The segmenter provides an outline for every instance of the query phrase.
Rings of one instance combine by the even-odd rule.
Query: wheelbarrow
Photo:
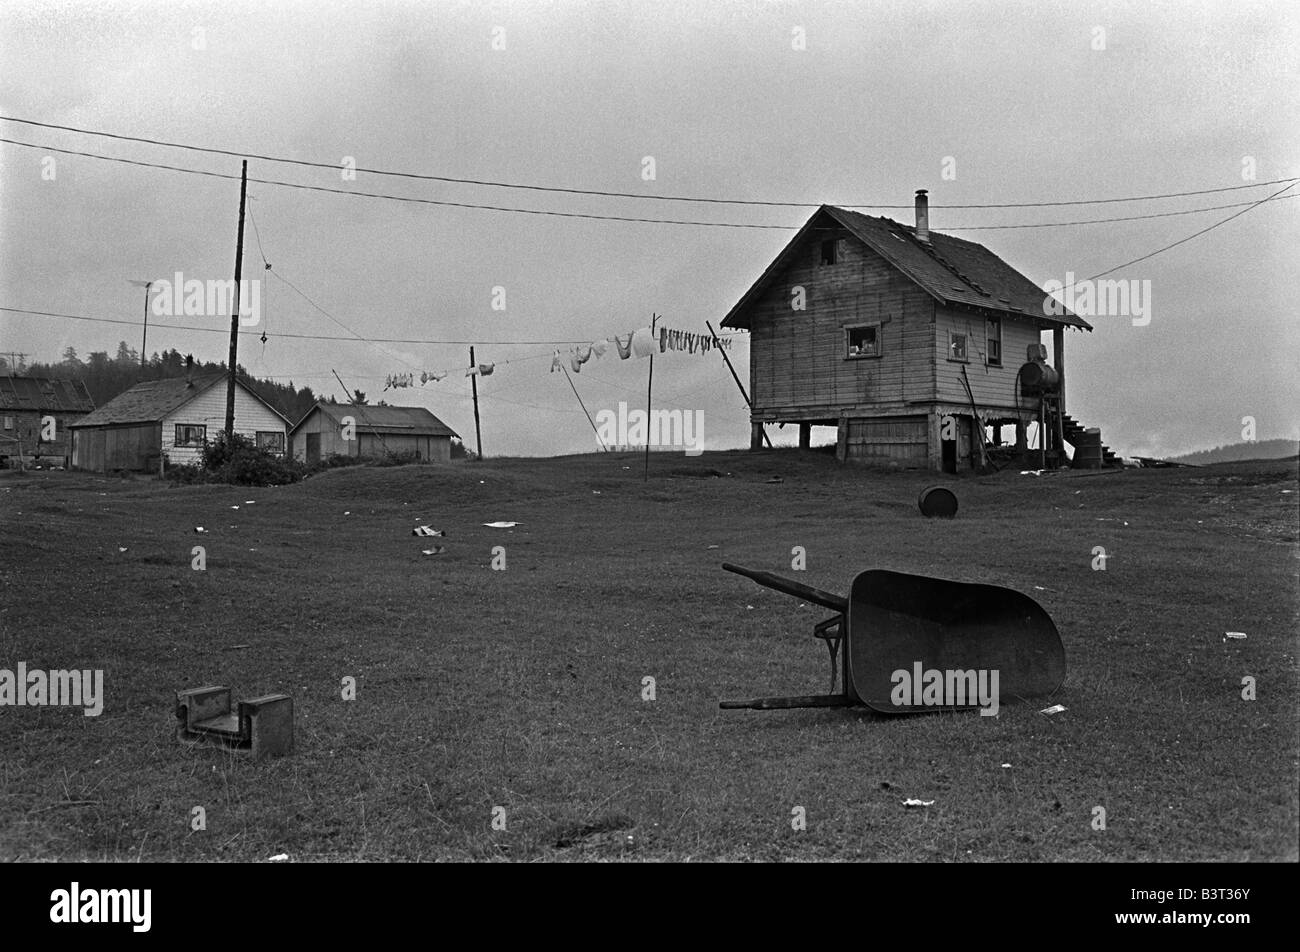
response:
[[[988,687],[992,687],[994,713],[999,699],[1007,700],[1050,694],[1062,685],[1066,670],[1064,649],[1057,629],[1047,612],[1028,595],[1004,587],[967,583],[884,570],[867,570],[855,576],[847,598],[766,572],[724,563],[721,568],[802,600],[831,609],[837,614],[814,625],[814,636],[825,641],[831,657],[831,693],[720,702],[720,708],[762,710],[863,705],[883,714],[915,713],[939,709],[988,708]]]

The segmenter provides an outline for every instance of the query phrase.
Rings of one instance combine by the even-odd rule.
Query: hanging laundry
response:
[[[553,358],[550,370],[551,373],[563,370],[563,364],[560,350],[556,349],[553,354]]]
[[[631,356],[632,342],[635,335],[630,333],[626,344],[616,335],[609,339],[614,343],[618,352],[620,359],[625,360]]]
[[[494,371],[495,367],[494,363],[479,364],[478,368],[480,376],[486,376],[491,375]]]
[[[570,350],[569,363],[574,373],[580,373],[580,369],[582,362],[578,358],[576,350]]]
[[[591,345],[592,356],[596,358],[602,358],[608,350],[609,343],[607,339],[602,339],[597,341],[593,341]]]
[[[475,366],[471,366],[466,370],[465,375],[466,377],[479,376],[479,368]]]
[[[434,382],[437,382],[443,379],[447,376],[447,371],[442,372],[431,372],[429,375],[429,379]]]
[[[644,327],[635,331],[632,336],[631,345],[632,356],[639,359],[650,356],[655,351],[655,336],[649,327]]]
[[[587,362],[590,358],[592,354],[592,349],[591,345],[584,345],[576,348],[575,351],[579,364]]]
[[[423,385],[427,384],[429,376],[426,370],[421,373],[421,384]]]

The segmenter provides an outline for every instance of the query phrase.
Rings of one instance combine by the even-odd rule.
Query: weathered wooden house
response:
[[[169,465],[198,464],[203,447],[224,431],[227,397],[226,374],[211,374],[196,378],[173,378],[139,383],[72,425],[72,468],[99,472],[118,471],[158,471],[163,460]],[[243,384],[236,382],[234,430],[277,455],[283,455],[287,445],[288,420]]]
[[[421,407],[403,407],[318,403],[291,429],[290,440],[294,459],[314,464],[330,454],[368,458],[378,458],[388,455],[413,455],[416,459],[430,461],[449,461],[451,457],[451,438],[460,438],[430,411]]]
[[[1090,325],[1071,313],[1047,314],[1044,290],[980,244],[929,231],[926,193],[917,191],[915,227],[826,205],[818,209],[723,320],[723,327],[750,331],[751,446],[759,447],[764,423],[798,424],[801,447],[809,447],[812,426],[836,426],[838,459],[953,472],[976,465],[980,433],[994,446],[1014,427],[1015,446],[1026,447],[1026,428],[1048,409],[1045,425],[1035,428],[1055,457],[1064,462],[1063,441],[1074,437],[1085,442],[1084,429],[1064,414],[1064,336],[1066,329],[1091,330]],[[1024,392],[1030,376],[1052,393],[1046,402]],[[1054,368],[1045,365],[1041,334],[1053,332]]]
[[[94,402],[81,380],[67,380],[22,376],[0,376],[0,467],[8,460],[39,466],[66,466],[70,454],[69,425],[94,410]]]

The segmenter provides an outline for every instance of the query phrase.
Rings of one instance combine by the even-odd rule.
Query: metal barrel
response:
[[[725,570],[749,578],[761,585],[784,593],[831,609],[844,614],[848,608],[848,599],[768,572],[746,568],[729,563],[723,563],[721,567]]]
[[[927,517],[952,518],[956,514],[958,507],[958,500],[954,493],[943,487],[929,487],[921,491],[918,500],[918,504],[921,512]]]

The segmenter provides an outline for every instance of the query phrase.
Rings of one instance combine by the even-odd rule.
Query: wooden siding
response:
[[[887,419],[846,419],[845,458],[852,461],[891,465],[913,468],[925,468],[928,464],[928,444],[929,430],[927,416],[920,415]]]
[[[962,381],[962,362],[948,360],[950,336],[952,332],[967,334],[967,355],[966,370],[976,404],[982,415],[989,409],[1014,410],[1017,406],[1016,377],[1020,368],[1026,361],[1026,346],[1041,342],[1041,333],[1030,321],[1007,316],[1002,319],[1002,362],[1000,366],[987,364],[987,322],[981,315],[938,306],[936,313],[933,360],[937,371],[938,388],[937,399],[962,406],[968,410],[969,402]],[[1029,402],[1022,398],[1019,403],[1023,412],[1029,410]]]
[[[363,457],[380,457],[389,452],[400,454],[418,452],[420,459],[446,462],[451,460],[451,437],[408,434],[383,434],[382,441],[378,435],[359,427],[354,440],[346,441],[342,438],[342,427],[316,407],[293,433],[291,451],[294,459],[306,461],[307,433],[320,434],[320,455],[322,459],[332,454]]]
[[[755,419],[835,419],[846,409],[903,411],[912,402],[934,398],[933,327],[934,300],[858,240],[844,233],[837,264],[821,265],[821,241],[838,235],[831,230],[815,230],[754,306],[752,317],[750,380]],[[881,357],[846,358],[845,326],[880,322]],[[792,306],[794,288],[805,288],[805,310],[795,310]]]
[[[66,465],[72,452],[70,424],[84,417],[86,413],[63,411],[39,411],[22,408],[0,409],[0,456],[9,456],[16,460],[21,457],[30,463],[39,452],[41,462]],[[41,441],[43,419],[53,417],[55,421],[55,437],[53,441]]]
[[[73,431],[72,446],[72,464],[74,468],[95,472],[128,471],[148,471],[160,453],[158,423],[132,425],[80,428]]]
[[[161,447],[171,465],[196,464],[200,461],[200,447],[179,447],[175,445],[176,425],[205,425],[207,441],[214,441],[224,429],[226,410],[227,387],[224,381],[203,391],[163,419],[161,427]],[[254,441],[258,431],[273,431],[285,433],[287,446],[287,427],[285,421],[242,387],[237,385],[235,395],[234,431]]]

